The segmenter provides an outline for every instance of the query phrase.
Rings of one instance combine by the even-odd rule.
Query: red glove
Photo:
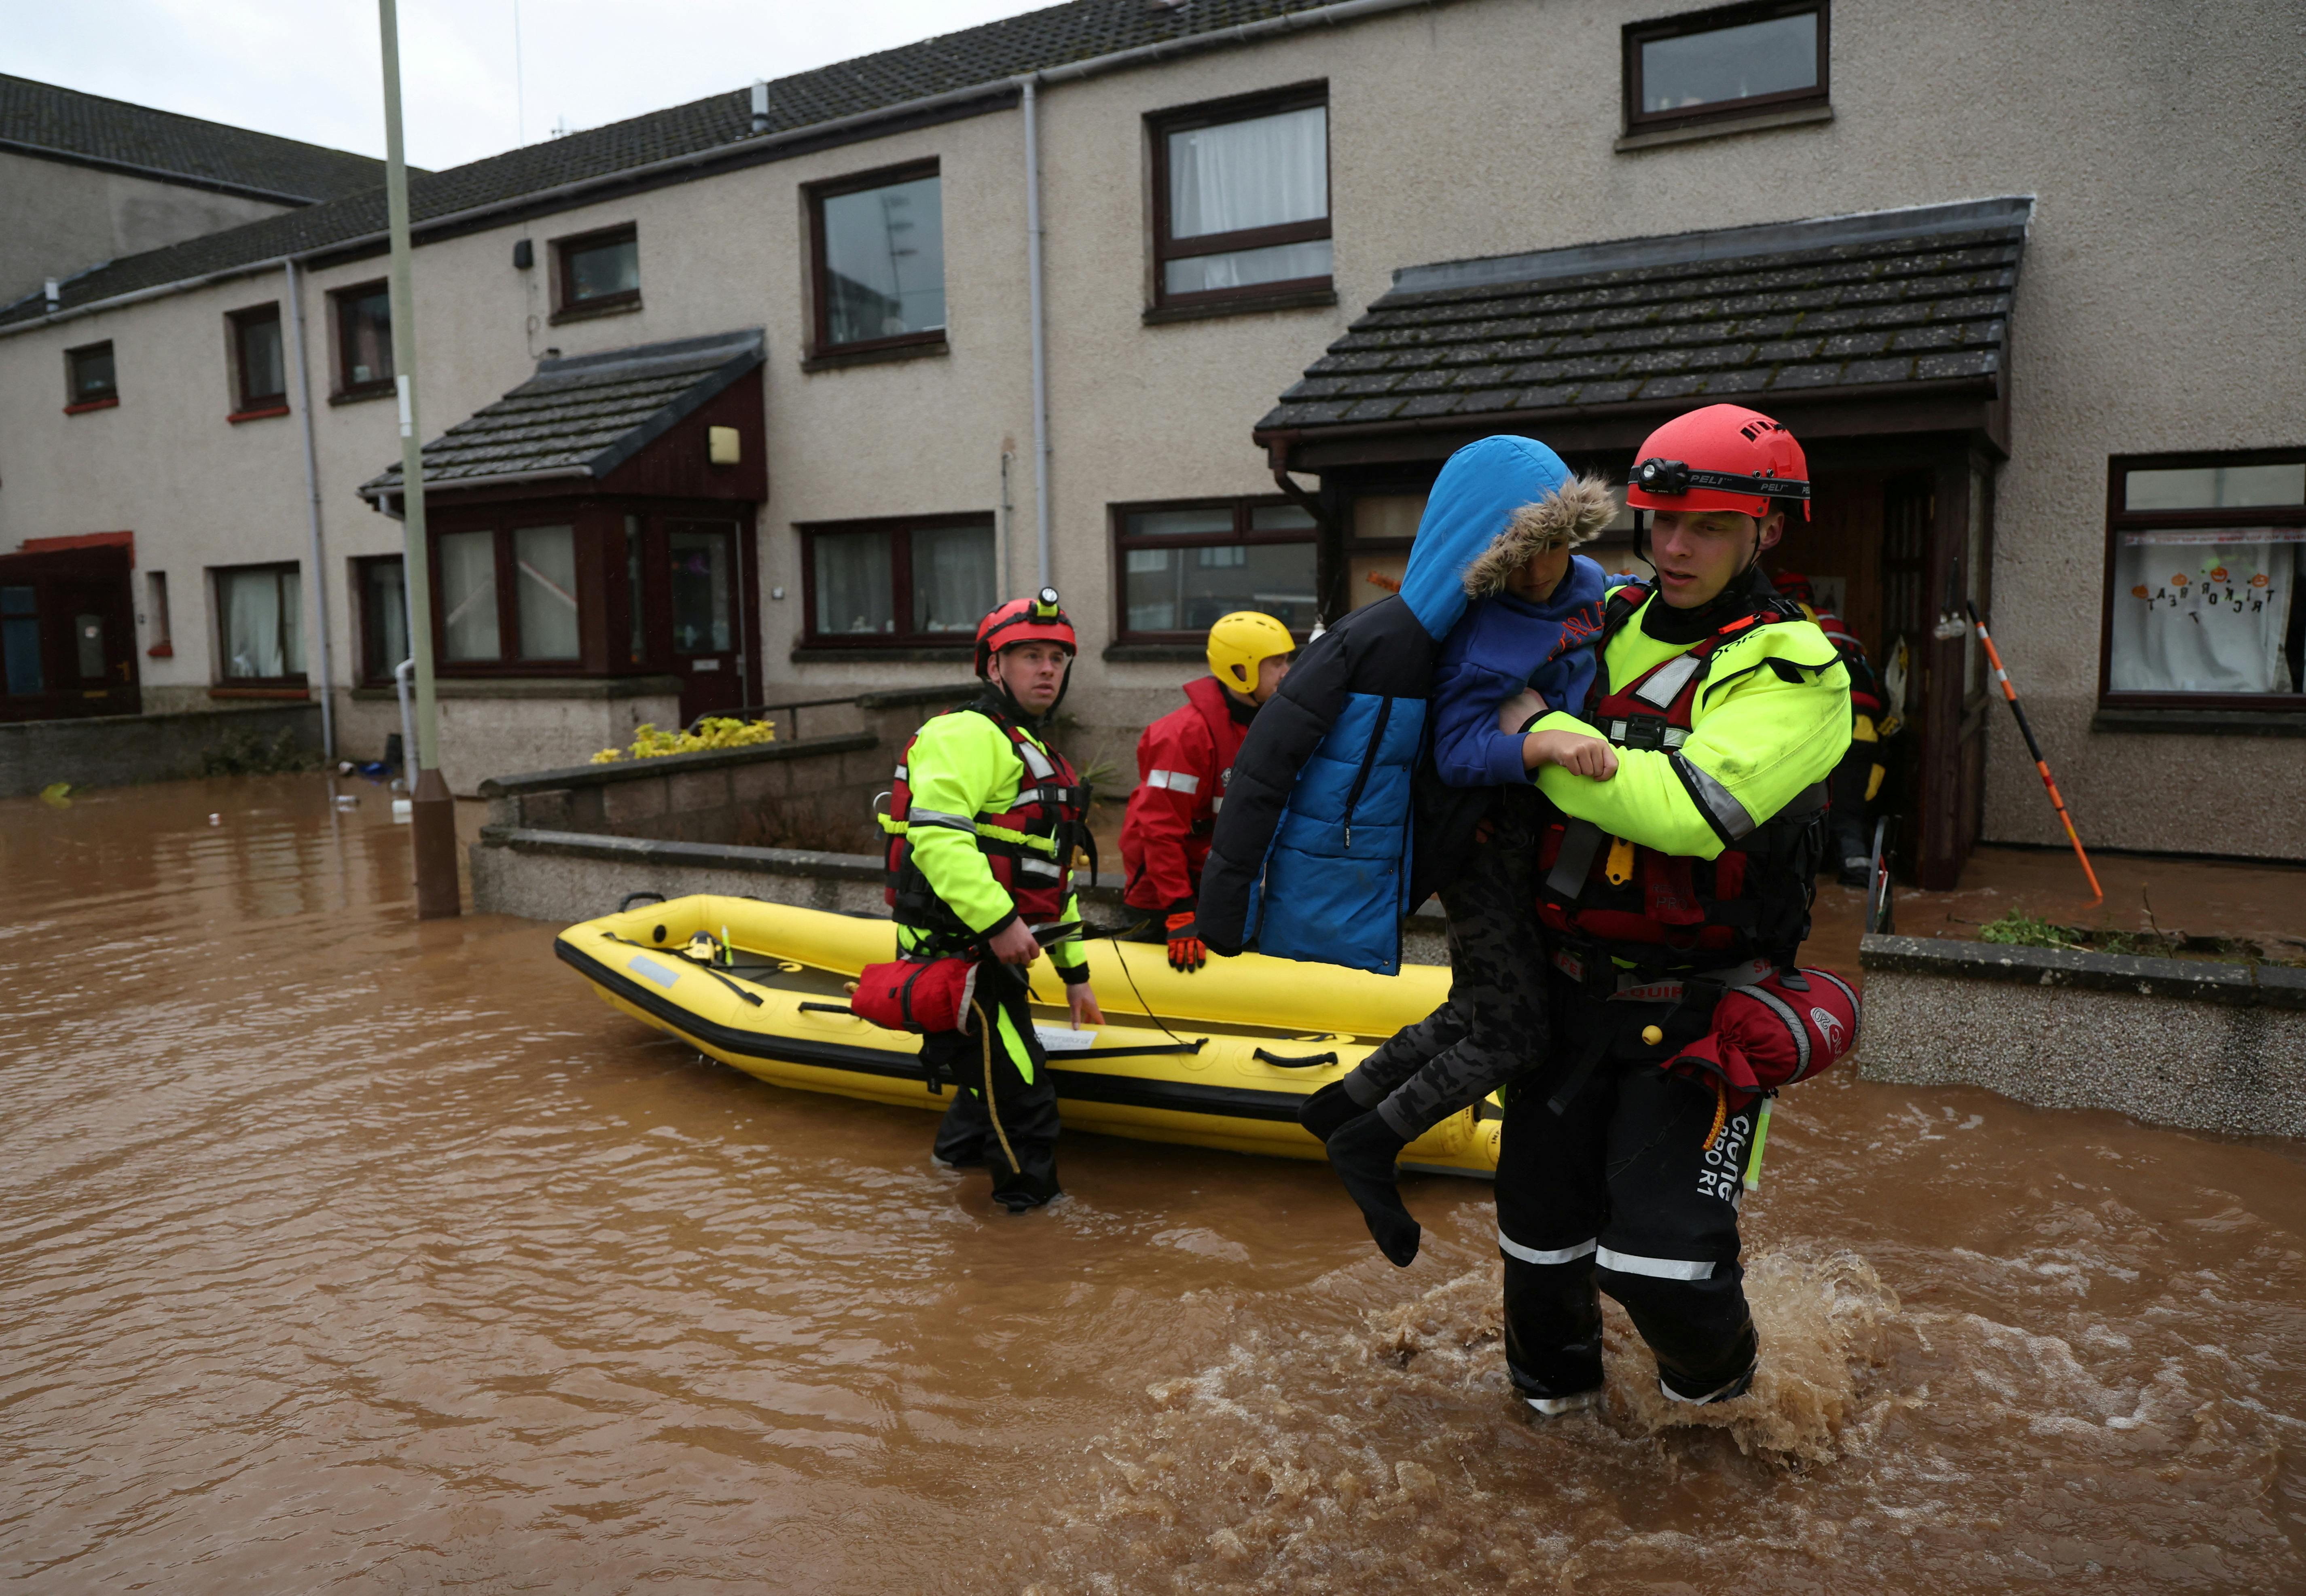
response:
[[[1192,910],[1169,914],[1166,922],[1168,962],[1173,969],[1183,973],[1196,972],[1206,964],[1208,956],[1206,945],[1196,932]]]

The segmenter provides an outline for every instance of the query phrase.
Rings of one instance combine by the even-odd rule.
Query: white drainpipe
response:
[[[315,619],[315,648],[309,653],[308,666],[317,663],[316,679],[320,704],[324,754],[333,762],[338,752],[334,727],[331,665],[332,644],[328,600],[329,575],[325,565],[321,494],[317,471],[315,432],[299,270],[293,256],[285,262],[294,341],[305,478],[307,489],[312,576],[309,581]]]

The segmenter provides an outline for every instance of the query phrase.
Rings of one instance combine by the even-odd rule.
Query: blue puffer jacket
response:
[[[1400,965],[1400,919],[1443,880],[1456,861],[1421,848],[1413,781],[1426,750],[1429,699],[1437,650],[1467,608],[1464,574],[1502,533],[1516,510],[1541,500],[1571,479],[1553,451],[1526,437],[1497,436],[1465,446],[1448,459],[1429,495],[1400,593],[1351,614],[1303,649],[1276,697],[1260,712],[1236,759],[1205,868],[1196,921],[1202,938],[1225,954],[1252,945],[1267,954],[1395,973]]]

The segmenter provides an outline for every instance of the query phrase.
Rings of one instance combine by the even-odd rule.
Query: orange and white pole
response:
[[[1978,615],[1974,603],[1966,603],[1970,620],[1988,658],[1994,678],[2011,708],[2054,809],[2090,884],[2095,898],[2103,900],[2104,894],[2037,739],[1986,627]]]

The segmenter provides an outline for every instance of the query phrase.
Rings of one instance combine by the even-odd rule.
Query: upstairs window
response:
[[[855,353],[943,344],[945,335],[944,261],[943,249],[941,179],[932,161],[815,186],[810,190],[815,353]]]
[[[235,369],[235,415],[286,411],[286,405],[284,353],[279,307],[277,303],[233,313],[228,321]]]
[[[930,647],[964,651],[972,646],[976,625],[997,602],[994,521],[983,514],[820,524],[801,526],[807,645],[825,648]]]
[[[112,343],[105,342],[67,350],[67,414],[117,404],[117,390]]]
[[[1626,132],[1651,132],[1828,102],[1828,0],[1770,0],[1763,4],[1738,5],[1629,24],[1622,30]]]
[[[561,241],[554,245],[559,266],[557,320],[599,312],[638,307],[640,301],[639,269],[636,227],[628,226]]]
[[[2139,457],[2114,459],[2111,471],[2100,696],[2106,707],[2299,710],[2306,705],[2306,609],[2296,603],[2296,583],[2306,560],[2306,449],[2224,455]]]
[[[1214,304],[1330,288],[1332,257],[1325,84],[1161,114],[1149,122],[1154,152],[1156,302],[1160,307]]]
[[[394,374],[389,294],[385,283],[379,282],[340,291],[334,296],[337,335],[337,397],[361,397],[392,392]]]
[[[1243,499],[1115,507],[1112,510],[1119,580],[1119,641],[1125,643],[1200,643],[1213,622],[1230,611],[1254,610],[1276,617],[1302,639],[1318,620],[1318,552],[1316,524],[1305,509],[1285,500]]]

